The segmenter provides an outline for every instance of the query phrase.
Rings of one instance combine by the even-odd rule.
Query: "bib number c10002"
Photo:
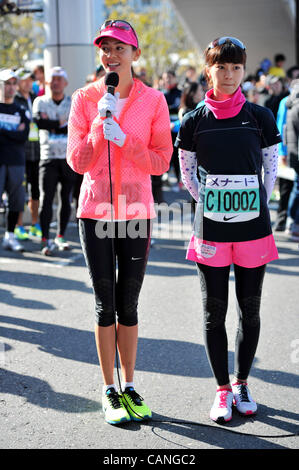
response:
[[[228,223],[248,221],[258,217],[260,213],[259,183],[257,175],[214,175],[208,174],[206,180],[204,210],[204,217],[208,218],[214,221]]]

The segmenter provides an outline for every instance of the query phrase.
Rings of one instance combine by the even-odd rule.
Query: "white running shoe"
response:
[[[54,240],[55,245],[58,247],[59,251],[63,251],[71,249],[69,244],[63,237],[57,236],[56,236]]]
[[[219,424],[222,424],[231,420],[232,416],[233,393],[229,390],[223,389],[225,390],[219,390],[216,392],[216,396],[212,407],[210,411],[210,418]]]
[[[256,414],[257,410],[257,404],[253,399],[250,393],[248,388],[247,383],[236,383],[232,384],[232,388],[234,399],[234,403],[239,413],[243,415],[252,415]]]
[[[46,256],[52,256],[54,251],[56,250],[56,246],[54,242],[55,241],[48,239],[50,240],[42,240],[41,245],[41,253]]]
[[[2,245],[4,249],[10,250],[16,252],[21,252],[25,251],[23,245],[22,246],[16,238],[13,232],[5,232],[5,235],[3,239]]]

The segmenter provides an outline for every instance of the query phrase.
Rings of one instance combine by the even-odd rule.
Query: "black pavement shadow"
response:
[[[259,379],[260,380],[270,384],[279,385],[286,387],[299,388],[299,375],[279,370],[267,369],[259,369],[256,365],[258,361],[258,358],[255,358],[250,372],[250,375]]]
[[[39,350],[52,355],[85,363],[94,364],[98,364],[96,349],[93,332],[71,328],[53,324],[0,315],[0,323],[15,325],[19,328],[3,326],[0,327],[0,336],[7,339],[25,342],[30,344],[37,345]],[[19,327],[25,327],[24,331]]]
[[[185,377],[212,377],[212,375],[208,362],[204,346],[198,344],[185,341],[181,341],[160,339],[151,339],[140,337],[138,340],[138,349],[135,369],[150,372],[171,375],[177,375]]]
[[[233,409],[233,417],[231,421],[225,425],[209,424],[205,421],[206,417],[201,421],[195,422],[185,417],[187,419],[182,419],[166,416],[153,412],[153,419],[145,424],[152,427],[152,432],[162,440],[175,445],[187,449],[191,447],[181,444],[178,438],[181,436],[192,440],[211,445],[224,449],[288,449],[287,437],[281,438],[279,444],[270,442],[268,440],[279,436],[296,433],[298,432],[298,428],[293,424],[278,420],[273,421],[268,419],[268,413],[275,415],[281,411],[261,406],[260,405],[258,414],[254,421],[259,425],[255,435],[254,429],[249,431],[243,427],[248,419],[240,416]],[[261,422],[265,425],[261,432]],[[273,430],[272,426],[276,427],[278,431]],[[169,432],[173,435],[169,438]],[[167,433],[163,437],[163,432]],[[252,418],[249,419],[253,422]]]
[[[30,344],[37,345],[39,350],[51,354],[55,356],[91,364],[98,364],[96,349],[94,338],[94,332],[77,329],[54,324],[0,315],[0,324],[4,322],[5,326],[0,326],[0,336],[7,339],[25,342]],[[136,370],[158,373],[184,376],[189,377],[212,377],[204,349],[202,345],[189,342],[170,340],[166,340],[139,338],[138,343],[138,349],[136,365]],[[25,327],[24,331],[19,327]],[[7,324],[13,325],[9,328]],[[18,328],[13,328],[14,324]]]
[[[7,324],[0,327],[0,336],[7,339],[26,342],[30,344],[38,345],[39,350],[55,356],[90,364],[98,364],[98,360],[94,338],[94,332],[47,323],[0,315],[0,323]],[[136,364],[136,370],[169,375],[177,375],[182,377],[209,378],[213,376],[209,365],[204,346],[200,344],[184,341],[146,338],[140,337],[138,341],[138,348]],[[299,386],[299,378],[296,374],[280,371],[259,369],[256,365],[258,360],[256,357],[250,375],[264,382],[295,388]],[[234,352],[228,351],[229,373],[233,373]],[[12,325],[12,327],[5,326],[8,324]],[[19,327],[25,327],[24,331]],[[13,328],[14,324],[18,328]]]
[[[158,238],[154,240],[155,242],[150,251],[148,263],[146,269],[146,274],[171,277],[188,276],[193,276],[197,274],[195,264],[196,263],[186,260],[186,249],[184,246],[184,241],[163,239]],[[151,262],[168,263],[168,267],[159,265],[160,266],[151,265]],[[174,263],[176,265],[170,268],[169,264]],[[178,265],[182,265],[179,268]]]
[[[146,274],[170,277],[191,276],[197,276],[196,262],[186,260],[186,255],[187,249],[185,245],[185,240],[176,240],[160,238],[154,238],[155,244],[151,247],[148,262],[146,269]],[[167,263],[169,265],[165,266],[151,264],[151,262]],[[171,263],[176,264],[171,268]]]
[[[170,375],[176,375],[184,377],[203,378],[209,378],[213,377],[204,346],[198,343],[194,343],[183,341],[172,340],[150,339],[142,337],[138,339],[138,349],[135,369],[155,373]],[[268,370],[257,368],[258,358],[255,358],[253,364],[250,375],[264,382],[281,386],[295,388],[299,388],[299,375],[283,371],[270,369]],[[235,355],[234,351],[228,351],[228,362],[229,372],[232,377],[234,368],[234,359]]]
[[[294,242],[294,248],[291,248],[279,245],[278,249],[279,253],[284,254],[286,254],[293,255],[298,261],[299,264],[299,250],[298,246],[299,244],[298,242]],[[280,241],[279,242],[280,244]]]
[[[182,249],[173,250],[172,248],[160,247],[162,248],[158,248],[152,249],[153,253],[150,254],[149,260],[146,269],[146,274],[152,275],[156,275],[168,277],[193,276],[198,277],[198,274],[195,261],[185,260],[186,249],[182,250]],[[155,261],[168,263],[168,266],[154,265],[150,261],[155,262]],[[231,268],[229,280],[233,280],[233,268]],[[169,263],[176,263],[173,267],[169,266]],[[181,267],[176,266],[181,262]]]
[[[55,308],[51,304],[40,301],[39,301],[32,299],[25,299],[17,297],[11,291],[3,289],[0,288],[0,302],[8,305],[26,309],[41,310],[43,309],[48,310],[52,310]]]
[[[0,248],[0,259],[8,259],[15,260],[17,263],[18,260],[52,264],[59,263],[65,261],[71,261],[73,266],[72,258],[76,255],[76,264],[79,265],[77,257],[80,253],[82,256],[82,260],[80,259],[80,266],[85,265],[83,255],[81,249],[79,250],[72,249],[64,251],[55,250],[53,253],[53,256],[48,257],[41,254],[40,248],[36,249],[29,249],[25,247],[24,252],[17,253],[8,250],[4,250]]]
[[[39,345],[39,350],[56,356],[93,364],[98,364],[93,332],[84,331],[71,328],[8,317],[0,316],[0,321],[26,327],[29,331],[4,327],[0,331],[0,336]],[[187,377],[197,377],[206,378],[212,376],[203,346],[198,344],[172,340],[156,340],[144,338],[139,339],[136,370]],[[54,392],[47,382],[34,377],[18,374],[14,372],[1,370],[0,375],[0,387],[2,392],[23,396],[31,403],[41,407],[50,408],[70,413],[88,412],[100,409],[99,403],[69,394]],[[191,421],[183,424],[175,423],[148,422],[153,428],[163,430],[217,446],[227,448],[284,448],[284,440],[280,445],[267,442],[268,437],[234,435],[230,433],[231,438],[222,430],[196,426]],[[292,411],[275,409],[259,403],[258,416],[253,419],[268,426],[278,428],[280,433],[270,432],[256,432],[264,435],[269,434],[274,438],[278,435],[298,432],[298,427],[282,419],[298,420],[298,415]],[[275,372],[275,384],[295,387],[298,378],[293,374],[277,371],[269,371],[261,370],[254,366],[250,374],[264,381],[273,382],[273,376]],[[242,425],[247,418],[240,417],[234,410],[234,418],[227,426],[242,432]],[[171,418],[159,415],[154,413],[154,420],[178,420],[178,417]],[[128,423],[129,429],[135,431],[141,427],[142,423]],[[233,353],[229,351],[229,362],[233,361]],[[5,344],[5,351],[12,349],[11,345]],[[161,439],[167,439],[160,435]],[[178,442],[168,441],[178,444]]]
[[[292,271],[288,270],[285,269],[285,267],[295,268],[299,268],[299,248],[298,250],[298,254],[294,253],[293,251],[288,254],[292,255],[289,258],[285,259],[280,258],[271,262],[267,264],[266,272],[273,274],[279,274],[295,276],[299,276],[299,273],[293,270]]]
[[[178,268],[177,266],[172,267],[166,266],[157,266],[151,265],[149,260],[149,262],[146,269],[146,274],[170,277],[189,276],[195,276],[197,275],[196,268],[181,267]]]
[[[184,341],[141,338],[138,339],[138,348],[136,364],[136,370],[187,377],[209,378],[213,376],[209,365],[204,346],[198,343]],[[283,371],[261,369],[257,367],[258,358],[255,358],[250,375],[257,378],[263,382],[295,388],[299,388],[299,375]],[[233,374],[234,366],[234,351],[228,351],[228,361],[230,374]]]
[[[283,267],[283,263],[279,263],[282,268],[273,266],[271,266],[271,262],[269,265],[268,263],[266,270],[266,276],[267,274],[267,273],[282,276],[292,276],[299,277],[298,272],[287,270],[284,268]],[[290,266],[294,266],[291,262],[287,265]]]
[[[20,374],[4,369],[0,369],[0,384],[1,392],[4,393],[22,397],[26,399],[26,401],[41,408],[48,408],[66,413],[87,413],[97,411],[101,409],[101,404],[98,402],[67,393],[55,392],[47,382],[38,378],[27,375]]]
[[[39,273],[16,272],[4,271],[2,270],[0,273],[0,282],[3,284],[7,284],[8,282],[13,285],[26,288],[42,290],[64,290],[71,291],[69,290],[79,291],[83,293],[92,293],[92,289],[86,285],[86,283],[78,280],[74,280],[68,279],[64,277],[58,277],[51,275],[46,275]]]
[[[277,434],[298,434],[299,432],[299,414],[295,412],[284,409],[278,409],[262,404],[258,404],[258,413],[256,419],[257,420],[269,426],[277,428],[278,430],[283,432],[278,432]],[[283,420],[284,418],[292,420],[297,422],[297,424],[291,423]],[[273,430],[273,435],[275,435],[276,433]]]

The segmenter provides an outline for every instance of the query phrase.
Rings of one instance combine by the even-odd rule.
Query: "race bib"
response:
[[[51,157],[54,158],[60,158],[64,157],[65,158],[67,147],[67,135],[63,134],[58,134],[50,133],[49,136],[49,142],[48,140],[51,150]]]
[[[39,131],[38,127],[35,122],[30,122],[30,127],[28,140],[31,141],[38,141],[39,139]]]
[[[257,175],[214,175],[208,174],[206,180],[204,210],[204,217],[205,217],[217,222],[227,223],[244,222],[259,217],[260,211],[259,180]]]
[[[12,115],[10,114],[0,113],[0,129],[4,129],[10,131],[16,131],[18,128],[21,122],[21,118],[19,114]]]

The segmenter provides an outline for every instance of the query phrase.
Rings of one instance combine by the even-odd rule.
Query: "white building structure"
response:
[[[69,79],[69,84],[65,92],[71,94],[78,88],[84,86],[88,74],[94,72],[95,68],[95,47],[92,42],[95,35],[96,31],[104,19],[103,4],[101,0],[43,0],[44,16],[44,23],[46,38],[46,42],[44,52],[44,64],[46,76],[49,69],[54,66],[59,65],[63,67],[67,71]]]
[[[225,35],[230,35],[240,38],[247,47],[248,57],[247,68],[248,72],[253,73],[264,58],[268,58],[273,62],[274,54],[283,53],[287,59],[285,66],[290,67],[296,64],[295,21],[295,0],[170,0],[177,12],[186,29],[199,51],[203,51],[212,39]]]

